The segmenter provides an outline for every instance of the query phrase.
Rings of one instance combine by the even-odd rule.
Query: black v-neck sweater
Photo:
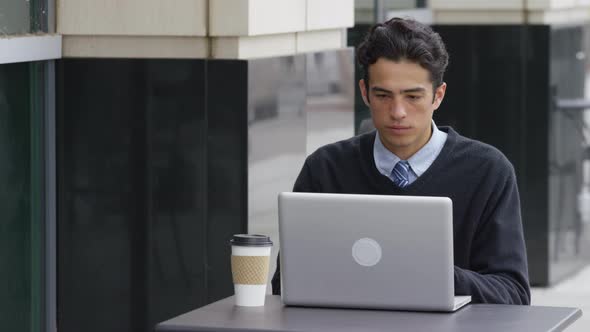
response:
[[[521,218],[519,196],[514,170],[511,164],[501,152],[492,146],[462,136],[449,127],[440,127],[448,136],[442,151],[430,167],[412,183],[404,188],[399,188],[387,177],[381,174],[375,166],[373,151],[375,131],[321,147],[307,158],[292,191],[303,192],[430,196],[442,196],[453,200],[455,295],[471,295],[474,303],[530,304],[530,294],[526,253]],[[273,294],[280,294],[280,264],[272,280]]]

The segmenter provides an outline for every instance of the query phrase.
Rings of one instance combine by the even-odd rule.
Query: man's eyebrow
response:
[[[401,93],[413,93],[422,92],[426,92],[426,89],[422,87],[415,87],[417,88],[412,88],[404,90],[401,90]]]
[[[391,94],[393,94],[393,92],[389,90],[379,87],[372,87],[371,90],[375,92],[381,92]]]
[[[401,94],[410,93],[422,93],[426,92],[426,89],[422,87],[414,87],[416,88],[411,88],[403,90],[400,91]],[[380,92],[384,93],[393,94],[393,91],[379,87],[373,87],[370,89],[374,92]]]

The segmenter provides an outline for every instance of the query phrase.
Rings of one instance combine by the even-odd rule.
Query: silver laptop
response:
[[[279,224],[282,300],[285,305],[406,310],[417,311],[455,311],[471,301],[471,296],[454,296],[452,200],[445,197],[396,196],[304,193],[285,193],[279,193]]]

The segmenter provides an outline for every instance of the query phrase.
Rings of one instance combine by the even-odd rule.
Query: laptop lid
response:
[[[280,240],[282,300],[287,305],[445,311],[454,311],[452,204],[450,198],[440,197],[299,193],[285,193],[279,194],[279,236]]]

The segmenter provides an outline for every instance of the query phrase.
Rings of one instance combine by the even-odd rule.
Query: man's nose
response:
[[[401,119],[405,118],[407,114],[406,110],[406,106],[401,98],[394,98],[394,99],[391,104],[390,109],[390,116],[395,119]]]

